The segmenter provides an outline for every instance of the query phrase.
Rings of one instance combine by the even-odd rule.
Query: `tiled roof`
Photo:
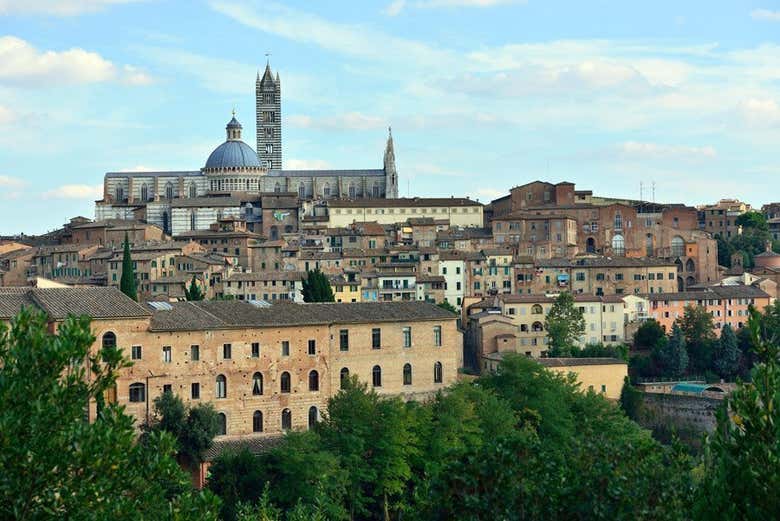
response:
[[[353,170],[270,170],[267,174],[268,177],[342,177],[385,176],[385,171],[382,169],[357,169]]]
[[[546,367],[566,367],[573,366],[596,365],[627,365],[626,361],[616,358],[541,358],[536,360],[537,362]]]
[[[144,172],[129,171],[125,172],[107,172],[104,177],[132,177],[136,178],[147,177],[173,177],[184,176],[188,177],[193,176],[202,176],[203,172],[199,171],[166,171]]]
[[[306,273],[297,271],[260,271],[262,272],[240,273],[233,273],[228,277],[222,279],[228,281],[260,281],[283,280],[293,281],[302,280],[306,277]]]
[[[212,446],[205,451],[204,457],[205,461],[212,461],[225,452],[234,452],[246,449],[253,454],[260,454],[271,450],[279,445],[284,439],[284,435],[253,435],[242,437],[231,437],[223,438],[219,437],[214,440]]]
[[[368,323],[425,320],[454,320],[457,316],[432,304],[424,302],[334,303],[316,303],[308,304],[276,303],[269,307],[257,307],[246,301],[202,301],[196,302],[171,303],[171,310],[154,311],[152,317],[151,330],[223,329],[255,327],[309,325],[339,323]]]
[[[448,207],[457,206],[461,207],[470,206],[484,206],[480,203],[466,198],[416,198],[401,198],[389,199],[377,198],[355,199],[332,199],[327,202],[329,207],[336,208],[352,208],[359,207],[363,208],[404,207]]]
[[[0,288],[0,318],[9,318],[17,313],[23,305],[34,305],[46,312],[52,320],[61,320],[70,315],[86,315],[94,319],[121,318],[143,318],[151,314],[142,306],[121,293],[118,289],[110,287],[85,287],[81,288]]]

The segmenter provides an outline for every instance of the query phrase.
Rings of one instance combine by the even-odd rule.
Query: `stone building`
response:
[[[455,316],[433,305],[425,302],[357,304],[273,304],[226,301],[138,304],[112,288],[76,288],[60,289],[0,288],[0,321],[7,321],[24,306],[36,306],[48,315],[53,331],[70,314],[92,316],[93,353],[103,346],[120,346],[134,364],[120,371],[115,390],[108,398],[123,405],[139,426],[150,417],[153,400],[167,390],[176,394],[187,404],[212,403],[220,416],[220,436],[255,436],[280,433],[292,429],[306,429],[319,419],[329,397],[337,392],[345,376],[356,375],[380,394],[417,398],[427,397],[455,382],[462,355],[462,337],[455,324]],[[90,419],[95,417],[95,404],[91,404]]]
[[[400,223],[404,223],[410,218],[423,218],[428,217],[438,220],[445,220],[449,226],[476,227],[483,227],[483,204],[466,198],[399,198],[391,199],[369,198],[356,198],[351,196],[347,199],[334,199],[329,201],[327,205],[328,226],[333,228],[338,227],[345,227],[357,222],[376,222],[383,225]]]
[[[282,138],[281,115],[281,85],[278,71],[274,78],[269,63],[267,63],[263,76],[257,75],[255,90],[256,112],[256,150],[260,164],[270,170],[282,170]]]

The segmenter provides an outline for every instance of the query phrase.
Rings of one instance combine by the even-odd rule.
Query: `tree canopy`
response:
[[[185,297],[187,301],[198,301],[203,300],[205,296],[197,280],[194,274],[189,285],[185,285]]]
[[[566,292],[562,292],[556,298],[545,319],[545,328],[549,337],[550,356],[570,356],[576,343],[585,331],[585,321],[582,310],[575,307],[573,294]]]
[[[120,282],[120,291],[132,299],[137,300],[136,276],[132,259],[129,241],[127,232],[125,233],[123,250],[122,271]]]
[[[302,291],[304,302],[335,302],[335,297],[332,288],[326,275],[318,269],[308,271],[306,279],[304,279]]]

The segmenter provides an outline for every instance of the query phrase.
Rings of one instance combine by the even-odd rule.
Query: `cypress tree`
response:
[[[125,233],[122,267],[122,272],[120,282],[120,290],[126,295],[132,299],[137,301],[137,294],[136,281],[130,249],[129,241],[127,233]]]
[[[204,295],[197,283],[195,274],[192,278],[189,287],[185,286],[185,297],[187,301],[199,301],[204,299]]]

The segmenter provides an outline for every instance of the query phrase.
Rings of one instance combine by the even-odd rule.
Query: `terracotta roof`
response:
[[[212,461],[221,455],[226,452],[237,452],[245,449],[254,454],[260,454],[271,450],[281,444],[284,438],[280,433],[279,435],[257,435],[237,437],[218,437],[213,441],[212,446],[207,449],[204,454],[205,461]]]
[[[566,367],[573,366],[596,365],[627,365],[627,362],[623,360],[615,358],[542,358],[535,360],[545,367]]]
[[[143,318],[152,314],[142,306],[126,296],[117,289],[112,287],[84,287],[82,288],[4,288],[0,292],[0,318],[9,318],[17,313],[23,305],[34,305],[44,311],[52,320],[63,320],[69,315],[85,315],[95,319],[122,318]]]

